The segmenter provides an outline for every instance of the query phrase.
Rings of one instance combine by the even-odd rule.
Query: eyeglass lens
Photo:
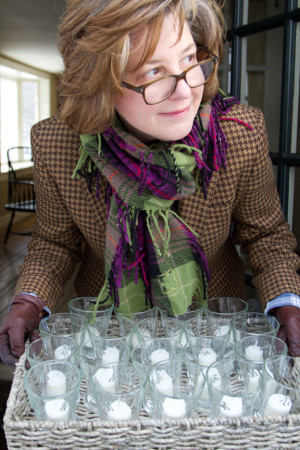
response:
[[[174,89],[176,82],[176,77],[169,77],[158,81],[146,87],[144,94],[147,103],[154,104],[168,98],[172,93]],[[214,61],[207,61],[187,71],[186,76],[186,81],[190,88],[199,86],[205,83],[209,78],[212,74],[214,69]]]

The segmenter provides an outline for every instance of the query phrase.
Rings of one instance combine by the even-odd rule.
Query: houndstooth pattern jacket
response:
[[[284,292],[291,292],[300,295],[300,278],[296,271],[300,266],[299,258],[295,253],[296,242],[283,215],[273,177],[272,165],[268,153],[268,142],[262,113],[257,109],[237,104],[225,117],[244,121],[251,126],[252,130],[236,121],[222,120],[221,125],[226,135],[228,144],[226,169],[222,168],[212,176],[205,200],[201,190],[191,197],[179,202],[178,212],[197,234],[206,254],[211,275],[208,291],[209,297],[226,296],[245,298],[245,267],[236,249],[236,245],[240,245],[242,252],[248,255],[248,262],[254,274],[254,280],[262,305]],[[72,175],[80,154],[80,138],[62,122],[57,115],[35,125],[32,129],[32,145],[35,169],[35,188],[37,200],[37,213],[33,239],[29,244],[28,253],[21,268],[15,294],[22,292],[33,292],[47,303],[52,311],[63,292],[64,283],[73,272],[76,263],[81,262],[74,284],[78,296],[97,296],[104,281],[104,251],[107,208],[104,199],[105,182],[101,183],[101,199],[96,199],[95,193],[88,191],[86,180],[82,178],[73,180]]]

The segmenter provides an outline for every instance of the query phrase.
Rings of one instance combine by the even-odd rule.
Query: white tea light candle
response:
[[[110,404],[110,407],[108,411],[108,418],[115,421],[125,420],[129,420],[131,418],[132,410],[131,412],[131,407],[125,402],[120,400],[116,400]]]
[[[245,355],[246,359],[251,361],[258,362],[263,362],[264,358],[263,357],[263,350],[260,346],[256,345],[251,345],[245,348]]]
[[[164,370],[161,370],[154,381],[155,386],[157,390],[163,394],[170,396],[173,396],[173,383],[172,379],[168,373]]]
[[[158,364],[162,362],[163,361],[168,361],[170,357],[170,355],[168,351],[164,349],[158,349],[154,351],[153,351],[150,356],[150,360],[152,365]]]
[[[65,375],[62,371],[56,370],[52,370],[48,372],[47,377],[46,394],[50,396],[52,396],[61,395],[66,393],[66,379]]]
[[[115,382],[113,379],[113,369],[110,367],[106,367],[104,368],[99,368],[95,374],[95,377],[103,389],[107,392],[115,393]]]
[[[163,402],[162,406],[163,408],[164,415],[169,418],[177,419],[184,418],[186,415],[186,403],[184,399],[166,398]]]
[[[119,349],[116,347],[107,347],[109,348],[105,349],[102,355],[102,364],[104,365],[115,364],[119,362]]]
[[[64,344],[56,348],[54,352],[54,356],[56,360],[62,360],[69,357],[71,354],[71,350],[68,345]]]
[[[216,352],[210,348],[208,347],[203,347],[199,352],[198,357],[198,361],[200,365],[207,367],[214,363],[216,361],[217,357]]]
[[[68,414],[70,407],[69,403],[67,402],[63,399],[55,399],[45,402],[45,407],[46,419],[52,421],[61,421],[68,420]]]
[[[264,413],[265,416],[274,415],[278,415],[287,416],[291,410],[292,404],[290,397],[282,394],[272,394],[269,398],[267,402],[267,404]]]
[[[240,397],[236,397],[225,395],[223,395],[220,405],[220,416],[223,417],[241,417],[243,413],[243,409],[242,398]]]

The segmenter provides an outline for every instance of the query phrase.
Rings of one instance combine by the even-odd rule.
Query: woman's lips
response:
[[[186,108],[174,111],[167,112],[161,113],[160,114],[164,116],[179,117],[185,114],[189,111],[190,107],[191,106],[186,107]]]

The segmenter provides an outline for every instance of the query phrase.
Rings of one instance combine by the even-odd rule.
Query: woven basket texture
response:
[[[238,419],[230,419],[226,418],[215,420],[205,416],[197,415],[193,419],[167,420],[160,421],[152,420],[142,412],[139,420],[134,420],[123,422],[105,422],[100,420],[96,413],[88,412],[82,400],[85,394],[86,386],[83,378],[81,385],[81,398],[76,410],[77,422],[63,422],[37,421],[28,401],[27,395],[23,385],[23,380],[25,372],[25,355],[23,355],[17,364],[4,418],[4,428],[8,449],[51,449],[56,450],[97,449],[168,449],[172,450],[181,449],[271,449],[300,449],[300,414],[289,415],[285,417],[277,416],[254,418],[245,417]]]

